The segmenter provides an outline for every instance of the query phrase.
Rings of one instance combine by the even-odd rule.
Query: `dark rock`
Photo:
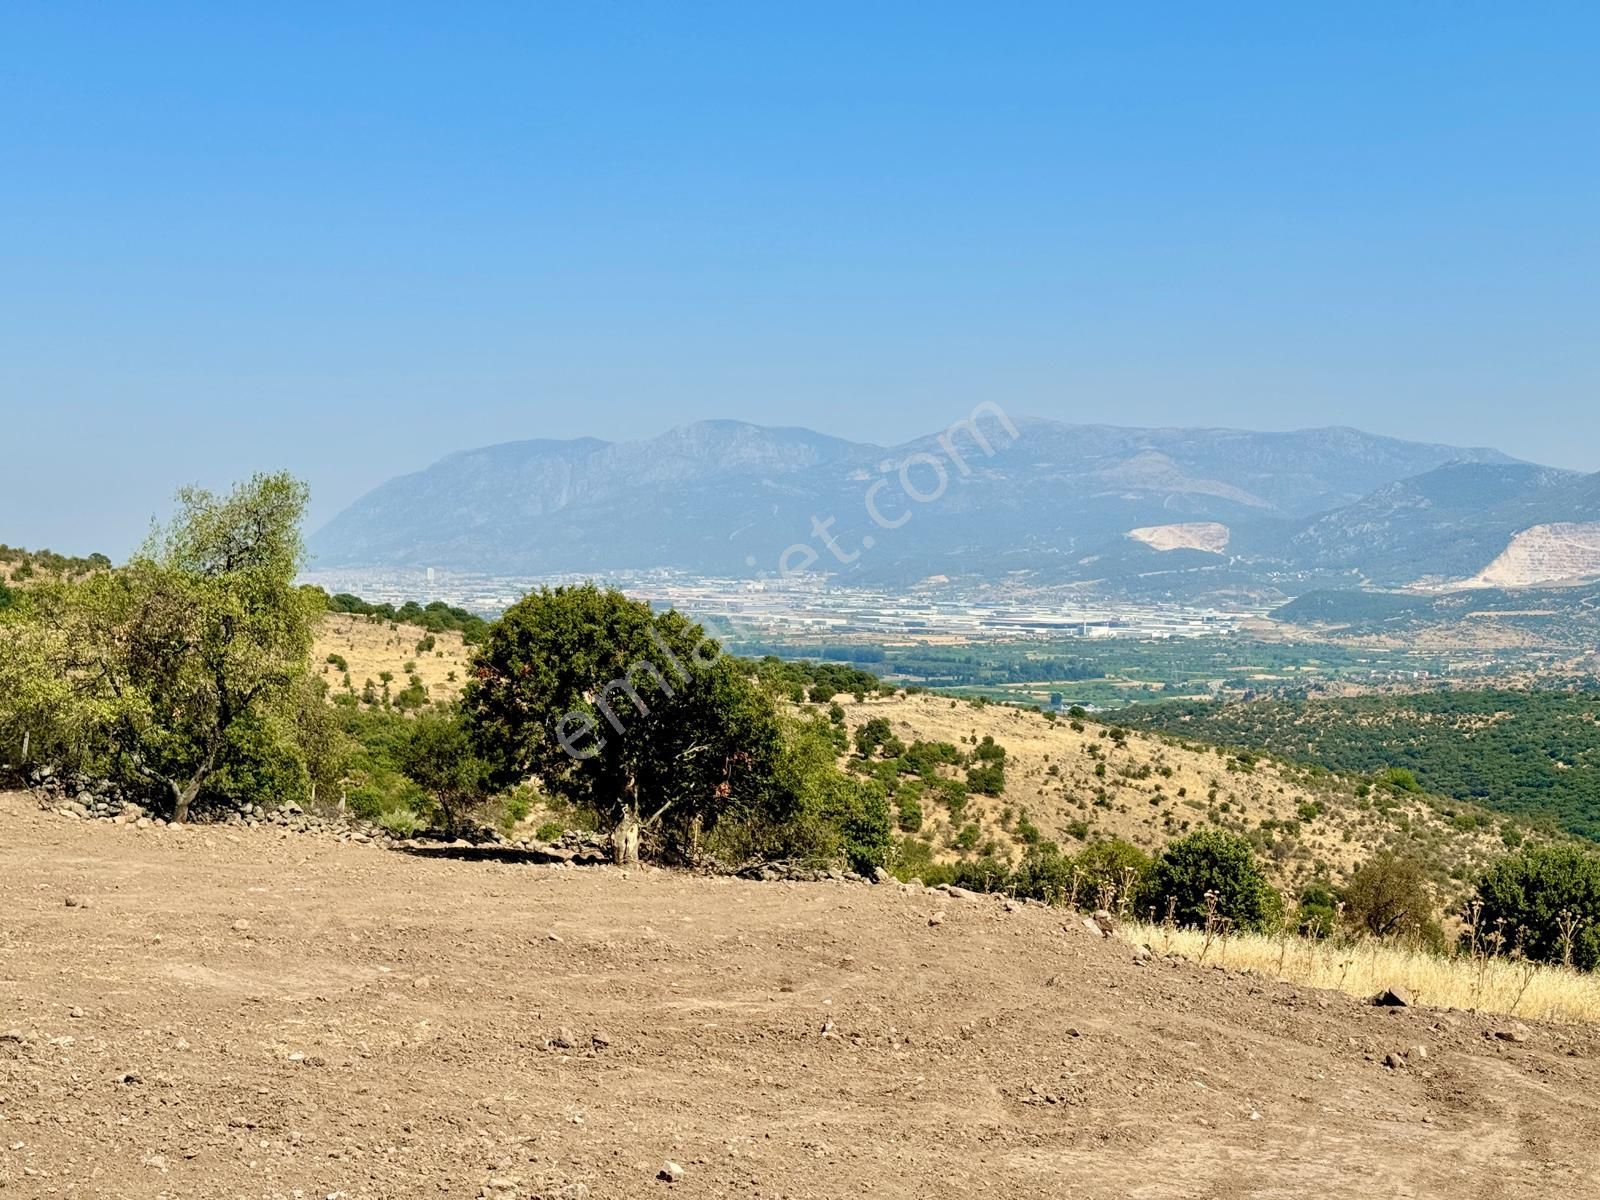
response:
[[[1414,1001],[1409,990],[1402,986],[1394,985],[1378,993],[1372,1000],[1373,1006],[1397,1008],[1413,1006]]]

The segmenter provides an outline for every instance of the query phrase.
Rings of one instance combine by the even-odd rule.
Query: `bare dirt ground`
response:
[[[1591,1195],[1600,1121],[1600,1039],[1590,1028],[1535,1025],[1516,1043],[1492,1037],[1505,1020],[1417,1009],[1382,1011],[1342,996],[1159,958],[1139,964],[1127,944],[1094,938],[1063,911],[854,884],[764,884],[672,874],[443,861],[273,829],[139,829],[57,817],[15,794],[0,795],[0,1197],[146,1197],[915,1196],[1239,1198],[1437,1197],[1445,1200]],[[1383,1066],[1384,1055],[1420,1046],[1399,1070]],[[655,1179],[669,1158],[684,1168],[677,1184]]]

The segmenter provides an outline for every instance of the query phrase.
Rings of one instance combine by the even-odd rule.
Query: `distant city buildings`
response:
[[[841,586],[836,580],[817,576],[762,581],[694,577],[666,571],[612,574],[595,580],[662,607],[671,607],[749,640],[961,642],[1012,641],[1032,638],[1143,639],[1197,638],[1232,633],[1241,620],[1263,616],[1265,609],[1228,609],[1106,600],[1086,601],[1079,590],[945,583],[934,589],[917,588],[899,591]],[[458,574],[429,568],[425,570],[368,570],[308,572],[304,580],[334,592],[351,592],[369,601],[399,603],[409,599],[438,599],[492,618],[535,587],[585,582],[587,576],[511,577]]]

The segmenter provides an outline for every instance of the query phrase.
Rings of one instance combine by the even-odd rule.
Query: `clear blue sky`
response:
[[[643,437],[697,417],[731,416],[889,442],[941,427],[982,399],[1059,419],[1280,428],[1346,423],[1401,436],[1484,444],[1557,465],[1600,469],[1600,83],[1600,19],[1592,5],[888,3],[77,4],[12,0],[0,21],[0,541],[124,553],[175,488],[287,465],[312,482],[319,521],[374,483],[460,447],[531,436]]]

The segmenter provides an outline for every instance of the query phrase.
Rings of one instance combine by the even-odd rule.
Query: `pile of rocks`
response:
[[[129,798],[116,783],[72,773],[59,773],[48,767],[35,768],[24,779],[43,807],[62,816],[149,828],[167,826],[168,820]],[[299,833],[328,835],[345,841],[374,842],[389,840],[392,836],[380,826],[335,815],[323,816],[305,811],[298,803],[290,802],[271,808],[256,803],[225,812],[207,810],[192,814],[191,824],[236,827],[274,826]]]
[[[293,832],[328,835],[344,840],[365,843],[399,839],[381,826],[337,815],[324,816],[308,812],[292,801],[268,811],[258,804],[227,814],[221,823],[252,827],[264,824],[288,829]]]
[[[830,881],[860,883],[870,882],[855,872],[834,868],[823,868],[798,862],[779,861],[760,864],[746,868],[738,873],[741,878],[763,881],[818,882]]]
[[[492,828],[480,827],[461,831],[451,840],[434,831],[421,833],[396,842],[399,849],[439,856],[538,864],[597,865],[612,862],[613,856],[610,841],[602,835],[575,831],[565,833],[550,843],[527,837],[509,837]]]
[[[547,844],[548,848],[558,850],[568,850],[578,853],[597,850],[609,856],[611,849],[610,839],[602,834],[577,830],[568,830]],[[527,845],[533,844],[530,839],[522,839],[519,844]]]
[[[492,829],[483,833],[495,843],[509,848],[540,854],[554,861],[571,863],[575,865],[596,865],[612,862],[614,855],[610,840],[603,835],[586,831],[568,830],[549,843],[526,837],[509,838]]]
[[[57,773],[52,767],[42,766],[33,769],[26,777],[27,786],[41,799],[43,806],[65,814],[87,819],[113,820],[120,816],[128,815],[136,819],[147,814],[125,797],[121,789],[116,784],[75,773]]]

